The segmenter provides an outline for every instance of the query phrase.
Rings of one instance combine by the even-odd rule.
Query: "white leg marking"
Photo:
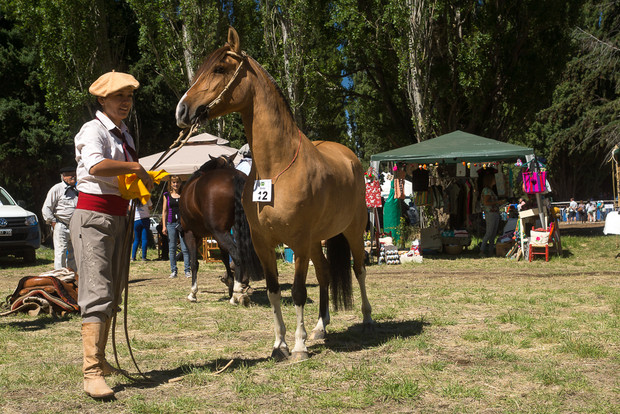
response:
[[[293,351],[294,353],[297,352],[307,353],[307,349],[306,344],[307,334],[304,323],[304,306],[295,305],[296,314],[297,318],[297,326],[295,334],[295,345]]]
[[[281,308],[281,291],[274,293],[268,292],[268,297],[270,302],[272,306],[272,310],[274,315],[275,340],[274,344],[274,348],[285,348],[288,352],[288,346],[285,341],[286,330],[282,315]]]
[[[371,306],[367,296],[365,281],[366,276],[366,272],[365,268],[363,268],[358,278],[358,279],[362,301],[362,308],[361,308],[363,315],[363,321],[364,325],[372,324],[373,322],[371,315]]]

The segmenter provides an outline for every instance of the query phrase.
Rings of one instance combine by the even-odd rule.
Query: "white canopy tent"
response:
[[[205,163],[211,159],[210,156],[214,157],[236,155],[234,160],[235,164],[241,159],[238,150],[229,146],[229,141],[207,133],[203,133],[192,137],[187,141],[183,147],[167,159],[157,170],[163,169],[171,175],[179,175],[183,181],[185,180]],[[164,152],[161,152],[140,158],[140,163],[145,169],[150,170],[159,159]],[[171,150],[166,156],[166,158],[175,151]]]

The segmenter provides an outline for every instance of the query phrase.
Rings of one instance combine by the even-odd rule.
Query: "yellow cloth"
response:
[[[142,181],[138,179],[136,173],[120,175],[116,178],[118,178],[119,189],[121,194],[121,197],[127,200],[138,198],[144,206],[152,196]],[[153,180],[155,184],[159,184],[163,178],[169,175],[165,170],[159,170],[157,171],[148,171],[148,173]]]

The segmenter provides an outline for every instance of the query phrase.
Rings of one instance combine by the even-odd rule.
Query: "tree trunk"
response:
[[[408,62],[406,75],[407,79],[407,90],[408,104],[410,108],[417,142],[427,139],[429,134],[428,111],[425,100],[426,90],[428,86],[426,81],[430,68],[429,53],[430,43],[431,22],[429,18],[433,13],[435,1],[428,3],[424,0],[405,0],[409,11],[408,22]]]

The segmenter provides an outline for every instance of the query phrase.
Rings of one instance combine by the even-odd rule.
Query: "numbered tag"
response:
[[[272,182],[270,178],[265,180],[255,180],[253,192],[253,202],[272,202]]]

